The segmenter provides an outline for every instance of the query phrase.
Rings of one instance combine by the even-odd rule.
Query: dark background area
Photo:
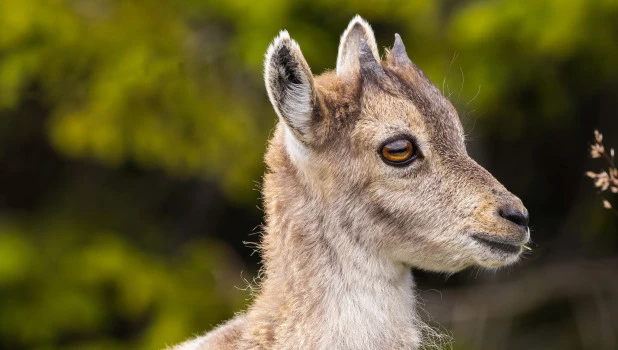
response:
[[[531,214],[533,247],[520,264],[495,271],[472,269],[450,276],[414,271],[428,321],[454,338],[453,349],[618,349],[618,216],[601,206],[603,197],[618,206],[616,195],[596,189],[584,172],[607,169],[607,162],[589,157],[595,128],[603,132],[605,147],[618,146],[618,2],[610,0],[524,1],[310,1],[131,1],[108,0],[22,1],[0,0],[0,349],[158,349],[207,330],[244,308],[250,301],[250,284],[260,265],[251,242],[257,242],[262,221],[260,186],[266,142],[276,122],[262,83],[262,59],[269,42],[284,27],[298,41],[315,75],[335,66],[339,36],[357,12],[372,24],[380,47],[391,47],[396,32],[401,34],[411,58],[457,106],[467,134],[469,153],[524,202]]]

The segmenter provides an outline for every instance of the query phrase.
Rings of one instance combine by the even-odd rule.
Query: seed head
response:
[[[594,186],[601,189],[603,191],[607,190],[607,189],[610,185],[609,177],[607,173],[604,171],[596,175],[596,181],[594,182]]]
[[[595,130],[594,133],[596,142],[598,143],[602,143],[603,137],[601,133],[600,134],[598,130]]]
[[[604,146],[600,144],[592,144],[591,147],[590,153],[593,159],[594,158],[600,158],[601,156],[604,152]]]
[[[594,137],[595,143],[590,146],[589,151],[592,158],[603,158],[607,161],[608,165],[605,170],[599,172],[589,171],[585,173],[586,176],[592,179],[594,186],[601,192],[607,191],[613,194],[618,194],[618,168],[615,162],[615,152],[614,148],[609,148],[609,152],[606,152],[603,143],[603,135],[598,130],[594,130]],[[618,210],[614,209],[611,203],[607,200],[602,198],[602,203],[604,208],[614,211],[617,216],[618,214]]]

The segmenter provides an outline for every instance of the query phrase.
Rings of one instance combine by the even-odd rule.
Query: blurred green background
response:
[[[262,217],[259,189],[266,141],[276,122],[262,83],[262,59],[269,42],[284,27],[298,41],[315,74],[334,68],[339,36],[357,12],[372,24],[380,47],[391,47],[396,32],[402,35],[410,56],[458,108],[469,139],[468,152],[524,201],[531,214],[533,250],[519,265],[491,273],[474,269],[449,277],[415,271],[427,318],[455,339],[453,349],[618,349],[618,218],[600,205],[600,196],[583,173],[587,170],[599,171],[604,162],[590,159],[588,150],[595,127],[605,134],[606,145],[618,145],[618,0],[422,1],[340,1],[82,0],[0,0],[0,349],[158,349],[204,331],[244,308],[251,296],[246,289],[259,267],[251,242],[257,242]]]

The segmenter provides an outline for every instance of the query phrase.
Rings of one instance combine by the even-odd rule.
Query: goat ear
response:
[[[358,58],[361,47],[361,39],[365,40],[372,54],[376,61],[380,62],[377,45],[373,31],[368,23],[357,14],[351,21],[341,37],[338,53],[336,72],[338,76],[341,76],[358,71],[360,67]]]
[[[316,93],[312,74],[297,42],[291,39],[287,31],[281,31],[267,50],[265,61],[265,82],[269,98],[277,114],[293,133],[299,141],[307,143],[313,138],[312,127],[318,114],[318,98]]]

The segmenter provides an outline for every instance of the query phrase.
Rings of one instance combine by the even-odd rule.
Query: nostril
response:
[[[515,209],[500,209],[499,211],[499,215],[504,218],[520,226],[528,226],[529,221],[529,217],[528,212],[524,213],[519,210]]]

